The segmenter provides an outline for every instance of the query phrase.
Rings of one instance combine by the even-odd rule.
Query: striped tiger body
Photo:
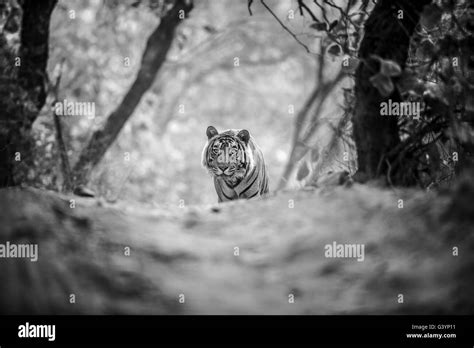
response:
[[[247,130],[235,130],[231,129],[220,133],[214,127],[208,126],[206,133],[208,140],[203,150],[202,157],[202,164],[209,172],[213,176],[214,184],[218,197],[218,202],[222,202],[244,198],[248,199],[261,196],[268,193],[268,179],[262,151],[259,148]]]

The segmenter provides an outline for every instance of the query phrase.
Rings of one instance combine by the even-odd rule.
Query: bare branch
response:
[[[306,10],[306,11],[315,22],[319,22],[318,18],[317,18],[304,2],[303,0],[298,0],[298,4],[300,11],[301,15],[303,15],[303,9]]]
[[[53,108],[53,116],[56,132],[56,139],[58,146],[58,150],[60,158],[62,172],[63,178],[63,191],[68,192],[72,189],[72,173],[70,164],[67,153],[67,149],[64,141],[62,125],[60,118],[54,110],[54,105],[58,102],[59,98],[59,88],[62,75],[63,67],[65,59],[63,59],[58,65],[56,69],[57,73],[56,79],[53,85],[51,86],[51,90],[53,97],[51,104]]]
[[[276,15],[267,5],[264,1],[265,0],[261,0],[262,5],[268,10],[271,14],[279,23],[283,28],[285,30],[303,47],[304,47],[307,52],[307,53],[311,53],[311,52],[307,45],[306,45],[300,40],[298,38],[288,27],[286,27],[282,21]]]

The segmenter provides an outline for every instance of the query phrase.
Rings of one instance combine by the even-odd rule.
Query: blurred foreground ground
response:
[[[428,194],[410,190],[394,191],[356,184],[350,188],[341,187],[311,191],[282,193],[262,201],[242,201],[219,205],[149,210],[108,205],[92,199],[60,196],[46,191],[17,189],[3,190],[0,195],[0,243],[39,243],[39,262],[17,259],[0,259],[0,308],[2,313],[49,314],[310,314],[462,314],[474,312],[472,269],[474,265],[474,235],[472,230],[473,208],[467,201],[453,200],[449,194]],[[333,243],[365,243],[365,258],[362,263],[352,259],[332,259],[324,257],[324,246]],[[76,208],[70,209],[70,198],[76,199]],[[70,304],[70,294],[75,294],[76,304]],[[453,247],[459,247],[459,256],[453,256]],[[403,199],[404,208],[398,209],[398,199]],[[459,190],[472,192],[472,188],[460,186]],[[294,294],[294,303],[289,303],[289,294]],[[125,255],[126,247],[130,247],[130,256]],[[399,294],[403,295],[403,303],[398,303]],[[181,293],[186,302],[179,303]]]

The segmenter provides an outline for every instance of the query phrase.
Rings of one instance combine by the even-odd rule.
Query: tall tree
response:
[[[385,155],[400,142],[398,125],[396,117],[384,117],[380,115],[380,109],[381,103],[390,99],[394,102],[402,101],[396,87],[387,95],[383,96],[370,79],[380,71],[381,59],[393,61],[403,69],[407,58],[410,39],[419,20],[423,7],[431,2],[431,0],[379,0],[370,15],[365,25],[365,34],[359,50],[359,57],[363,63],[357,69],[355,79],[355,90],[356,102],[353,123],[354,138],[357,147],[358,165],[358,173],[360,178],[374,178],[381,175],[386,175],[390,170],[390,159]],[[393,182],[397,184],[397,174],[392,172]]]
[[[0,58],[2,62],[0,66],[0,187],[11,186],[22,182],[32,154],[31,129],[34,122],[45,102],[46,96],[45,88],[47,75],[46,70],[48,55],[49,26],[52,12],[58,0],[25,0],[19,3],[12,1],[8,2],[9,21],[17,21],[22,15],[21,24],[20,47],[18,53],[9,47],[6,39],[1,34],[0,45]]]
[[[110,145],[114,142],[123,127],[139,103],[143,95],[151,86],[155,79],[157,73],[165,61],[168,52],[173,40],[175,30],[182,20],[193,9],[193,4],[191,0],[175,0],[172,8],[162,17],[159,25],[148,39],[142,58],[141,66],[137,76],[131,87],[118,107],[109,116],[103,128],[98,130],[93,134],[88,143],[81,153],[77,162],[73,169],[74,175],[74,181],[76,186],[85,184],[93,167],[98,164],[105,154]]]

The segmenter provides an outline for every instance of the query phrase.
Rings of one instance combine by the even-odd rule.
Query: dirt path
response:
[[[70,208],[69,197],[41,191],[12,189],[0,191],[0,243],[38,243],[39,257],[37,262],[21,259],[0,259],[0,310],[5,313],[40,314],[71,313],[100,314],[265,314],[468,313],[474,313],[472,270],[474,265],[474,235],[472,229],[473,207],[468,207],[452,220],[456,203],[447,195],[438,196],[412,191],[395,192],[367,186],[356,185],[352,187],[306,192],[288,192],[260,201],[242,201],[206,207],[146,210],[138,208],[105,207],[93,199],[75,197],[75,209]],[[364,260],[325,257],[325,245],[334,243],[364,244]],[[453,256],[453,247],[459,247],[459,256]],[[403,198],[403,209],[397,207]]]

